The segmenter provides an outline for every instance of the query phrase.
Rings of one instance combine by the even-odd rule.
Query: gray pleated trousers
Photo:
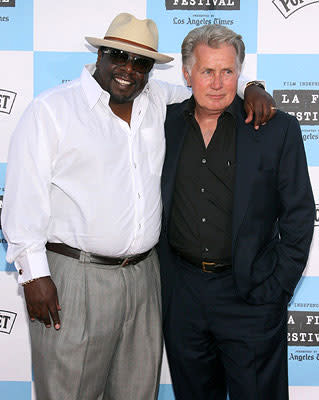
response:
[[[52,277],[57,287],[60,304],[63,310],[60,312],[61,328],[58,332],[53,327],[47,328],[38,321],[30,322],[33,369],[37,400],[152,400],[157,398],[162,354],[161,306],[159,267],[156,251],[154,249],[147,258],[138,264],[125,267],[92,264],[83,262],[51,252],[47,252]]]

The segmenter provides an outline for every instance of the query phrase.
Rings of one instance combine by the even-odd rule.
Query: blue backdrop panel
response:
[[[90,63],[94,63],[97,57],[97,53],[92,53],[84,52],[86,53],[56,52],[34,52],[34,97],[45,90],[56,86],[68,81],[79,77],[84,65]]]
[[[159,393],[158,400],[174,400],[174,395],[172,387],[170,384],[161,384],[160,387]]]
[[[33,0],[6,0],[8,1],[0,0],[0,50],[33,50]]]
[[[0,382],[0,396],[1,400],[30,400],[32,399],[31,382],[19,382],[11,381],[13,382],[7,381]]]

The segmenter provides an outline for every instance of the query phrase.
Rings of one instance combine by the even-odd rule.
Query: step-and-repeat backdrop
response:
[[[170,65],[161,66],[152,72],[153,77],[184,85],[181,71],[180,44],[189,30],[204,24],[222,24],[242,34],[247,51],[244,73],[251,79],[264,79],[279,108],[296,116],[301,126],[317,208],[314,237],[309,262],[303,277],[289,306],[288,335],[288,356],[291,399],[317,400],[319,396],[319,254],[318,242],[319,222],[319,8],[319,1],[309,0],[99,0],[0,0],[0,205],[3,198],[8,145],[11,135],[22,113],[32,98],[44,90],[72,79],[79,75],[84,64],[96,61],[96,55],[83,39],[85,35],[102,37],[114,16],[121,12],[130,12],[140,18],[149,17],[156,21],[160,32],[159,51],[175,56],[175,61]],[[5,400],[35,400],[32,381],[32,370],[27,322],[22,290],[17,285],[17,274],[12,266],[5,262],[6,242],[1,233],[0,256],[0,399]],[[164,357],[159,400],[169,400],[174,399],[167,364]]]

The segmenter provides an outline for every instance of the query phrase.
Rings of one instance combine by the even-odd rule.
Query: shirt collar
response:
[[[237,119],[241,109],[241,103],[242,101],[238,95],[236,93],[236,95],[232,103],[225,109],[224,113],[229,113],[233,118]]]
[[[81,85],[88,101],[90,109],[93,109],[94,107],[100,99],[104,104],[108,105],[110,97],[110,95],[107,91],[103,90],[96,80],[94,79],[93,75],[96,68],[95,64],[88,64],[83,67],[80,79]],[[145,93],[149,93],[149,83],[147,83],[142,92],[138,97]]]
[[[185,116],[192,117],[194,116],[195,108],[195,100],[193,95],[186,101],[184,110]]]
[[[92,75],[94,74],[95,70],[96,69],[95,64],[88,64],[84,66],[84,67],[81,74],[80,80],[82,88],[87,98],[90,109],[94,109],[93,108],[96,104],[100,98],[103,92],[105,92],[108,96],[109,98],[109,94],[103,90],[97,82],[93,77]]]

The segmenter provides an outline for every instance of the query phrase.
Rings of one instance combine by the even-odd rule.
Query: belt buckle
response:
[[[214,262],[208,262],[202,261],[202,270],[205,272],[212,273],[213,271],[208,270],[207,271],[206,266],[214,266],[217,264]]]
[[[127,257],[127,259],[126,257],[120,265],[120,267],[126,267],[128,265],[129,261],[129,257]]]

